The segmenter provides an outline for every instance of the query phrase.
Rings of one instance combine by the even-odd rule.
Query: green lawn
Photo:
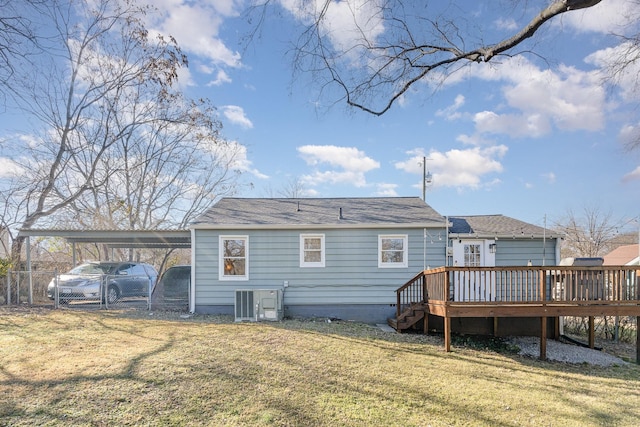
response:
[[[99,426],[125,425],[332,426],[435,426],[466,425],[517,426],[636,426],[640,421],[640,366],[632,364],[606,368],[583,365],[568,365],[455,346],[450,354],[443,351],[442,338],[386,333],[368,325],[339,322],[286,321],[281,323],[235,324],[224,319],[199,316],[190,319],[170,318],[160,319],[148,313],[112,312],[81,312],[65,310],[0,308],[0,425],[76,425]]]

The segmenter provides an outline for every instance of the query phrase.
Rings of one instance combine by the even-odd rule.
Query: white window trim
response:
[[[408,268],[408,235],[404,234],[405,235],[378,235],[378,268]],[[383,239],[403,239],[403,262],[382,262],[382,243]]]
[[[249,236],[245,235],[219,235],[219,281],[249,281]],[[223,242],[226,240],[245,240],[245,275],[234,275],[232,276],[224,275],[224,246]]]
[[[320,268],[325,267],[325,234],[300,234],[300,268]],[[305,262],[304,259],[305,250],[304,247],[304,242],[306,238],[319,238],[321,242],[321,249],[320,247],[321,255],[321,262]]]

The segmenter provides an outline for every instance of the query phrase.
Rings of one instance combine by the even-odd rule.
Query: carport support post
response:
[[[152,287],[153,283],[153,279],[150,277],[149,276],[148,295],[148,310],[151,311],[151,300],[153,289]]]
[[[55,271],[54,280],[54,308],[57,309],[59,308],[59,277],[58,270],[56,267]]]
[[[33,283],[32,276],[31,255],[31,251],[30,238],[28,235],[26,238],[26,259],[27,263],[28,285],[28,301],[29,305],[33,305]]]
[[[12,271],[10,270],[8,270],[7,275],[7,290],[6,301],[6,305],[10,305],[11,303],[11,288],[12,282],[11,284]]]

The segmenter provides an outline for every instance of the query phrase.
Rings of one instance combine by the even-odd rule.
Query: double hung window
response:
[[[407,235],[379,235],[378,243],[378,268],[404,268],[408,267],[407,251],[408,241]]]
[[[220,255],[219,270],[219,280],[249,280],[248,259],[248,236],[220,236],[220,243],[219,251]]]
[[[300,234],[300,267],[325,267],[325,238],[324,234]]]

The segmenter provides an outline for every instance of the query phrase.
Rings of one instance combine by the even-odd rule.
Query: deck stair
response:
[[[424,319],[427,309],[423,303],[412,303],[404,309],[400,315],[394,318],[388,318],[388,324],[398,332],[402,332],[411,329],[415,329],[418,323]]]

